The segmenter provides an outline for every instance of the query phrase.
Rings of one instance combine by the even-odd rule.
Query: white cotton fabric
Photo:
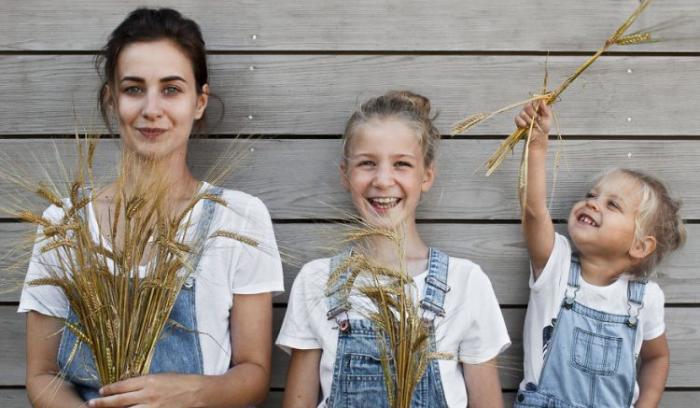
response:
[[[467,260],[449,257],[448,284],[452,289],[445,296],[445,317],[436,319],[436,346],[438,352],[451,353],[455,358],[451,360],[439,360],[440,372],[448,407],[467,407],[467,393],[460,362],[470,364],[477,364],[493,359],[511,344],[499,305],[489,280],[479,266]],[[289,353],[293,349],[323,349],[319,370],[323,399],[319,407],[325,407],[325,401],[330,394],[338,341],[338,329],[335,319],[327,320],[326,313],[328,309],[324,295],[324,288],[329,275],[329,258],[313,260],[302,268],[292,287],[287,310],[276,344]],[[349,314],[350,319],[363,318],[357,311],[367,310],[366,299],[351,295],[350,300],[354,307]],[[417,293],[423,296],[427,271],[414,277]]]
[[[270,217],[266,207],[259,199],[243,192],[225,189],[222,196],[228,206],[217,206],[209,231],[225,230],[238,233],[255,239],[261,243],[260,249],[226,238],[219,237],[208,240],[195,275],[196,316],[203,359],[204,374],[211,375],[222,374],[229,369],[231,358],[231,346],[229,322],[233,298],[237,294],[251,294],[271,292],[278,293],[284,291],[282,268]],[[49,256],[53,251],[43,254],[39,253],[39,245],[35,245],[21,296],[18,312],[35,311],[45,315],[67,319],[69,309],[68,302],[61,289],[51,286],[30,286],[25,283],[48,276],[48,268],[57,263]],[[194,236],[196,225],[202,213],[203,201],[200,201],[191,212],[191,226],[187,232],[186,242]],[[62,210],[52,205],[43,214],[48,220],[59,220],[63,215]],[[90,228],[95,240],[99,240],[97,223],[93,208],[89,206]],[[205,183],[201,192],[210,186]]]
[[[524,378],[520,385],[520,389],[524,389],[528,382],[538,384],[543,364],[543,331],[546,326],[550,326],[553,318],[557,317],[566,291],[572,251],[571,245],[566,237],[556,233],[553,250],[544,269],[535,282],[531,272],[529,283],[531,291],[525,320],[523,340],[524,354]],[[628,315],[627,285],[631,277],[623,274],[619,279],[607,286],[596,286],[588,283],[580,276],[580,288],[576,293],[576,301],[590,308],[613,314]],[[638,356],[643,340],[651,340],[665,333],[664,312],[664,295],[657,283],[651,281],[647,283],[643,303],[643,307],[640,311],[635,346],[635,356]],[[638,383],[635,387],[633,403],[637,400],[639,393]]]

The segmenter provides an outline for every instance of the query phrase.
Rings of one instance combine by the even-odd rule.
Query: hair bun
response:
[[[431,106],[429,99],[421,95],[405,90],[398,91],[391,91],[387,92],[384,96],[389,99],[401,100],[408,102],[413,106],[414,110],[422,116],[426,118],[430,118]]]

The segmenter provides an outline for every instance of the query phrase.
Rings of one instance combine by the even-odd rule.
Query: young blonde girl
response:
[[[344,155],[341,165],[342,180],[360,217],[369,225],[392,227],[403,225],[405,232],[406,269],[413,278],[428,322],[433,327],[432,338],[437,352],[450,353],[453,360],[432,360],[413,395],[412,407],[487,407],[502,407],[502,399],[495,357],[510,344],[499,306],[488,278],[477,265],[465,259],[454,258],[426,245],[416,228],[416,211],[421,195],[431,188],[435,175],[435,145],[441,136],[431,121],[429,99],[403,90],[367,100],[349,119],[344,136]],[[324,293],[329,274],[339,257],[315,260],[305,265],[293,283],[287,313],[276,343],[291,355],[284,402],[285,407],[335,407],[388,406],[387,398],[376,340],[367,341],[374,333],[372,325],[361,314],[362,297],[344,297],[336,292]],[[397,265],[395,244],[378,238],[369,245],[370,257],[386,264]]]
[[[664,322],[664,296],[658,285],[647,280],[655,265],[668,253],[680,247],[685,240],[685,231],[679,215],[679,203],[671,198],[664,184],[653,176],[627,169],[615,169],[600,177],[582,200],[574,204],[568,219],[568,234],[576,249],[575,256],[568,239],[555,232],[546,204],[545,161],[551,117],[549,107],[530,104],[514,119],[518,127],[528,127],[535,117],[528,161],[527,206],[523,215],[524,233],[531,259],[530,296],[524,331],[524,376],[515,403],[515,407],[657,407],[664,389],[669,365],[669,355]],[[638,378],[636,369],[638,356],[641,360]]]

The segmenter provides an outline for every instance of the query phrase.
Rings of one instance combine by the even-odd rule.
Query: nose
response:
[[[599,211],[600,209],[597,199],[594,197],[590,197],[585,200],[585,203],[586,207],[590,208],[595,211]]]
[[[393,167],[386,165],[381,165],[377,167],[372,183],[374,187],[381,188],[385,188],[390,187],[394,184],[394,180]]]
[[[157,119],[162,116],[161,98],[159,92],[149,92],[144,100],[144,104],[142,112],[142,116],[147,120],[152,121]]]

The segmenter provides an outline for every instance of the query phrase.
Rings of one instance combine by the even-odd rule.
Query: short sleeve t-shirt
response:
[[[499,305],[488,278],[476,264],[464,259],[449,257],[448,283],[451,289],[445,297],[445,317],[436,319],[436,342],[437,352],[449,353],[457,358],[449,360],[438,360],[445,396],[450,407],[467,407],[467,393],[460,363],[475,364],[482,363],[492,359],[511,344]],[[324,291],[329,274],[329,258],[313,260],[304,266],[296,278],[291,291],[287,311],[276,344],[289,353],[291,349],[323,349],[319,368],[321,385],[324,401],[330,394],[337,349],[338,333],[336,320],[326,318],[327,306]],[[427,275],[427,271],[414,277],[416,292],[422,296]],[[349,312],[349,319],[363,318],[355,310]],[[362,300],[350,295],[354,310]],[[324,407],[326,403],[322,401],[319,407]]]
[[[225,189],[222,196],[228,205],[217,206],[210,228],[210,233],[219,230],[235,232],[254,239],[260,243],[259,249],[225,237],[217,237],[208,240],[194,276],[196,280],[195,291],[195,302],[197,325],[203,358],[204,374],[214,375],[226,372],[230,366],[231,356],[230,326],[229,320],[235,294],[278,293],[284,291],[282,268],[270,217],[265,205],[257,198],[239,191]],[[57,263],[51,256],[53,250],[41,255],[38,243],[33,251],[19,305],[18,312],[35,311],[45,315],[61,318],[67,318],[69,310],[68,302],[62,290],[53,286],[30,286],[25,283],[48,275],[48,268]],[[93,208],[88,206],[90,228],[95,240],[99,239],[97,222]],[[43,213],[48,220],[58,220],[64,215],[60,208],[52,206]],[[203,204],[201,200],[192,210],[191,224],[195,226],[202,214]],[[196,229],[191,227],[185,240],[192,238]],[[201,191],[211,186],[205,183]]]
[[[524,378],[520,385],[521,390],[528,383],[538,384],[543,364],[544,352],[544,331],[551,326],[552,319],[556,318],[565,295],[571,261],[572,249],[568,239],[560,234],[556,234],[553,250],[543,271],[535,282],[531,273],[529,278],[530,294],[524,329],[523,345],[524,349]],[[628,315],[627,285],[631,277],[623,274],[618,280],[606,286],[596,286],[588,283],[581,276],[580,287],[576,294],[576,301],[590,308],[613,314]],[[639,314],[638,333],[635,342],[635,355],[639,354],[643,340],[651,340],[663,334],[665,330],[664,315],[664,294],[655,282],[647,282],[643,301],[644,305]],[[633,402],[637,399],[639,391],[636,385]]]

